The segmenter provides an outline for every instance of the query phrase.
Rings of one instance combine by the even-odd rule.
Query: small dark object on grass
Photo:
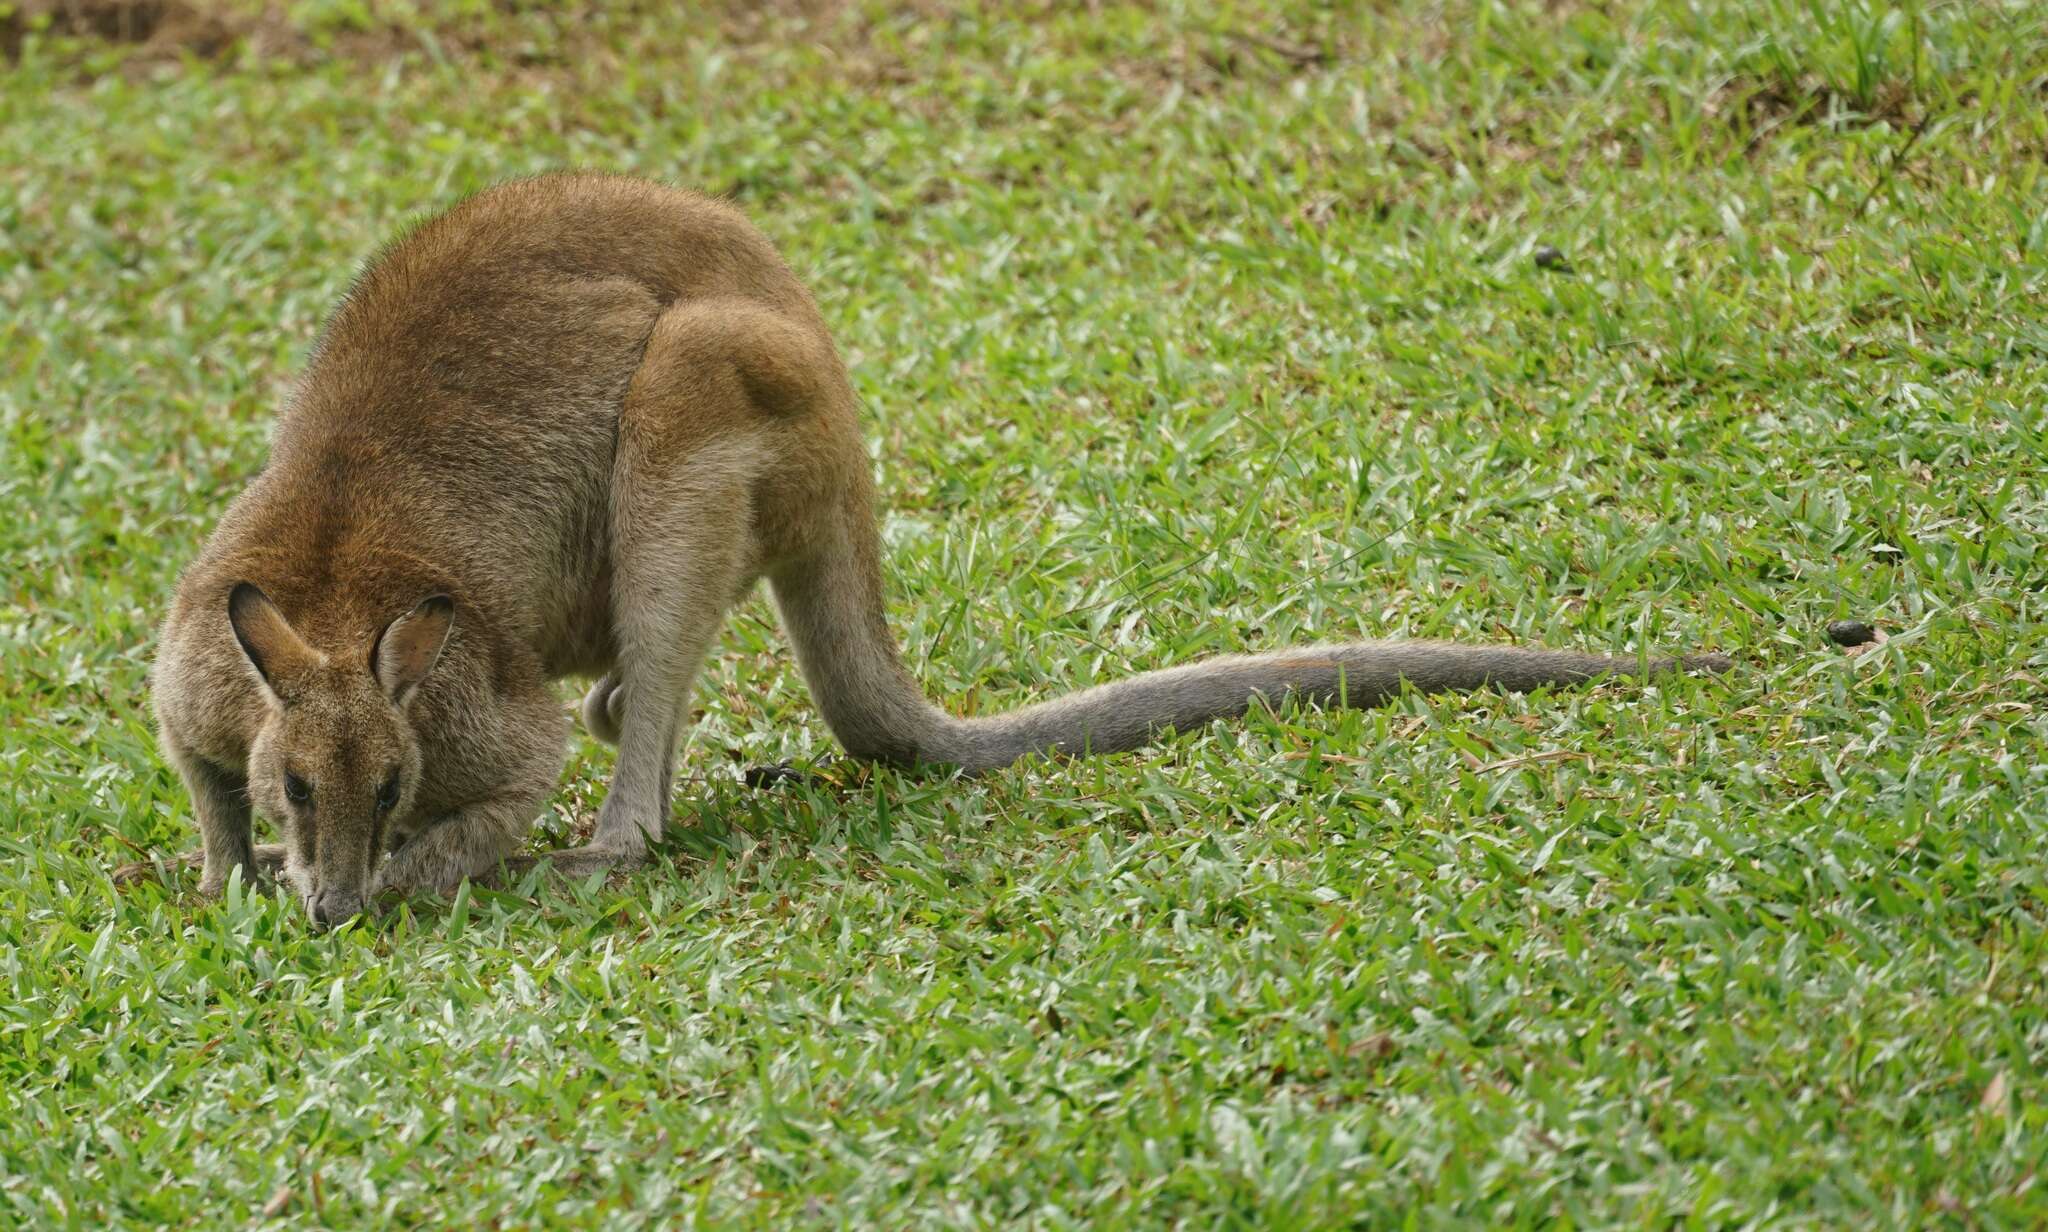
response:
[[[793,783],[807,783],[813,778],[809,772],[798,769],[788,763],[777,763],[770,765],[760,765],[749,767],[744,771],[744,782],[751,789],[767,789]]]
[[[1559,249],[1550,245],[1543,245],[1536,248],[1533,255],[1534,262],[1538,268],[1554,272],[1569,273],[1573,272],[1570,264]]]
[[[1844,647],[1855,647],[1867,644],[1877,640],[1876,630],[1869,623],[1856,620],[1838,620],[1830,623],[1826,628],[1827,635],[1832,642]]]

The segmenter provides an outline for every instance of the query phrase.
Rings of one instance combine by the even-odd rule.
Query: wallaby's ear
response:
[[[373,644],[370,657],[372,671],[387,694],[396,704],[404,705],[437,662],[452,627],[455,603],[445,594],[436,594],[424,599],[410,611],[392,621],[379,635]]]
[[[229,594],[228,613],[231,627],[246,658],[272,693],[281,699],[291,677],[318,662],[320,656],[303,641],[285,618],[257,586],[242,581]]]

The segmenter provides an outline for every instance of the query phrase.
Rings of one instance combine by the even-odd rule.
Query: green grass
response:
[[[0,1226],[503,1225],[842,1227],[2040,1226],[2048,1220],[2048,491],[2048,10],[2026,3],[1757,3],[1021,6],[969,16],[886,7],[560,19],[547,9],[288,4],[297,42],[209,61],[32,33],[0,79],[0,803]],[[501,177],[569,164],[633,171],[725,193],[749,210],[814,286],[866,400],[885,498],[896,626],[933,694],[982,713],[1138,668],[1315,637],[1430,635],[1604,649],[1703,646],[1739,654],[1738,676],[1523,698],[1412,699],[1371,714],[1270,713],[1103,762],[1028,765],[978,782],[845,772],[838,785],[747,791],[738,766],[832,752],[763,600],[746,607],[708,671],[673,835],[653,867],[612,884],[469,893],[324,935],[266,895],[200,900],[191,879],[116,889],[112,867],[196,842],[182,788],[154,750],[144,672],[174,578],[264,453],[269,417],[353,268],[402,222]],[[608,755],[580,743],[543,841],[559,841],[601,796]],[[1892,640],[1850,659],[1820,633],[1842,616],[1876,620]]]

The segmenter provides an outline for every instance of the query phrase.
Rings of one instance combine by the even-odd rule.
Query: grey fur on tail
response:
[[[923,759],[958,765],[972,771],[995,769],[1034,752],[1075,755],[1119,752],[1146,745],[1168,731],[1186,731],[1214,719],[1241,716],[1261,700],[1275,705],[1288,698],[1361,709],[1380,705],[1409,685],[1423,694],[1491,688],[1517,693],[1546,686],[1578,684],[1607,676],[1651,676],[1692,669],[1726,671],[1734,665],[1725,655],[1709,654],[1644,659],[1539,649],[1478,647],[1431,640],[1317,645],[1268,654],[1224,657],[1140,675],[986,719],[944,719]]]

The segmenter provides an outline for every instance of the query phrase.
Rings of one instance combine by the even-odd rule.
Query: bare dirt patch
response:
[[[582,28],[572,11],[528,0],[498,0],[489,10],[427,20],[414,26],[389,21],[313,31],[295,25],[280,3],[254,0],[13,0],[12,11],[0,13],[0,57],[18,59],[30,34],[136,48],[132,61],[144,65],[187,57],[216,61],[244,44],[261,55],[307,64],[334,59],[376,63],[423,50],[430,41],[439,54],[463,54],[494,50],[519,63],[551,57],[526,46],[538,32],[559,43],[571,40]],[[826,26],[847,10],[846,0],[731,0],[704,10],[720,32],[740,43],[764,36],[782,24]],[[613,22],[666,12],[658,0],[626,0],[606,10]]]
[[[233,24],[219,13],[205,11],[183,0],[17,0],[11,12],[0,18],[0,52],[11,58],[18,57],[26,37],[33,31],[122,44],[134,44],[175,54],[188,53],[209,59],[227,50],[241,36]]]

